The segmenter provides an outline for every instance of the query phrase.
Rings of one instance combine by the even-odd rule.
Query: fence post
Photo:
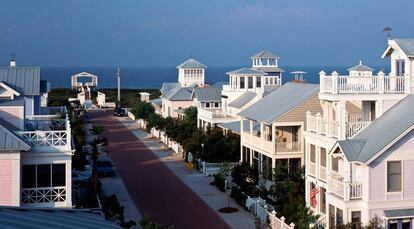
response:
[[[295,225],[293,222],[289,225],[291,229],[294,229]]]
[[[283,225],[284,227],[285,221],[285,217],[283,216],[280,218],[281,222],[280,228],[284,228]]]

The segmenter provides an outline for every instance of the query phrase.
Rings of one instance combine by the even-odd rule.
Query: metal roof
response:
[[[212,87],[216,87],[222,89],[223,89],[223,85],[227,85],[228,83],[228,81],[219,81],[221,82],[217,82],[211,85]]]
[[[270,66],[266,66],[268,67],[253,67],[253,69],[254,69],[268,73],[281,72],[281,73],[286,72],[281,68],[277,67],[273,66],[274,67]]]
[[[264,85],[263,89],[264,91],[264,96],[266,96],[270,94],[272,92],[280,87],[279,85]]]
[[[175,88],[168,92],[167,96],[166,94],[166,99],[170,100],[171,101],[188,101],[192,100],[192,92],[193,88],[187,87],[177,87],[179,88]]]
[[[388,210],[384,210],[384,214],[386,218],[410,218],[414,217],[414,208],[410,208],[408,209],[398,209]]]
[[[219,127],[223,129],[230,130],[235,133],[239,134],[242,132],[240,131],[241,125],[241,121],[232,121],[234,122],[230,122],[218,124]],[[244,131],[246,131],[248,130],[249,122],[248,120],[243,120],[243,125]]]
[[[168,94],[168,92],[175,88],[180,87],[181,87],[181,84],[177,82],[166,82],[162,84],[162,88],[160,90],[163,95],[164,96]]]
[[[227,105],[229,106],[237,108],[241,108],[256,97],[258,95],[254,92],[248,92],[250,91],[246,92],[230,103]]]
[[[80,229],[87,228],[94,229],[121,228],[113,222],[105,221],[104,217],[89,210],[73,209],[43,208],[36,208],[4,207],[0,207],[0,224],[2,229],[25,229],[29,228],[34,229]]]
[[[274,58],[278,59],[280,58],[276,55],[266,50],[264,50],[252,56],[251,59],[258,58]]]
[[[186,69],[203,68],[208,68],[203,64],[194,59],[191,58],[187,60],[181,64],[176,67],[179,68]]]
[[[25,105],[25,101],[23,96],[15,96],[13,100],[9,99],[0,99],[0,106],[23,106]]]
[[[0,80],[6,83],[11,86],[15,90],[24,95],[40,95],[40,68],[36,67],[0,67]]]
[[[362,61],[359,61],[361,62],[357,65],[346,70],[351,71],[374,71],[374,69],[362,64]]]
[[[26,151],[30,150],[30,146],[19,136],[15,133],[14,132],[18,131],[17,127],[14,126],[2,119],[0,119],[0,151]]]
[[[407,56],[414,57],[414,39],[394,39],[394,40],[397,44]]]
[[[258,70],[257,70],[253,68],[243,68],[228,72],[225,74],[232,75],[249,76],[263,76],[268,74],[262,71]]]
[[[370,124],[350,139],[338,141],[338,143],[342,150],[348,161],[357,161],[362,163],[366,163],[374,159],[377,154],[414,125],[414,116],[409,114],[414,114],[414,95],[408,95],[408,96],[386,112],[380,117],[376,119]]]
[[[197,100],[203,102],[216,101],[214,102],[221,101],[221,89],[217,87],[214,87],[210,86],[212,87],[195,88],[194,91],[194,95]]]
[[[255,120],[269,124],[273,122],[282,116],[307,100],[311,97],[315,95],[319,92],[319,85],[317,84],[300,83],[288,82],[279,88],[239,113],[239,115],[245,117],[249,119]]]
[[[162,99],[161,98],[157,98],[157,99],[150,100],[151,104],[158,105],[162,105]]]

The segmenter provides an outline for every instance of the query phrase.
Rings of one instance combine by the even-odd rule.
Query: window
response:
[[[66,184],[65,180],[66,176],[65,164],[52,164],[52,186],[65,186]]]
[[[343,210],[342,210],[338,208],[336,208],[336,225],[338,226],[343,224]]]
[[[42,165],[37,165],[37,187],[51,187],[51,165],[49,164],[40,164]]]
[[[351,214],[351,220],[353,228],[360,228],[361,222],[361,211],[352,211]]]
[[[390,161],[388,162],[387,163],[387,191],[390,192],[396,192],[401,191],[402,182],[401,179],[401,161]]]
[[[251,160],[250,162],[250,149],[244,146],[243,147],[243,162],[248,162],[250,165]]]
[[[210,107],[210,103],[205,103],[207,109],[208,108]]]
[[[36,186],[36,165],[23,165],[22,168],[22,187],[25,188],[35,188]]]
[[[405,72],[405,61],[402,59],[398,59],[400,60],[396,60],[396,75],[399,76],[403,76]]]
[[[252,89],[253,87],[253,77],[248,77],[248,89]]]
[[[219,103],[217,102],[214,103],[215,107],[219,107]]]
[[[320,210],[322,213],[326,213],[326,195],[325,197],[326,190],[322,187],[320,187]]]
[[[326,167],[326,149],[324,148],[320,148],[320,162],[321,166]]]
[[[256,77],[256,87],[260,88],[261,86],[261,77]]]
[[[335,228],[335,207],[333,205],[329,205],[329,222],[330,228]]]
[[[330,168],[334,171],[339,172],[339,158],[337,157],[332,157],[332,168]]]
[[[316,162],[315,147],[315,145],[311,144],[310,147],[310,161],[314,163]]]
[[[240,77],[240,89],[245,89],[245,77]]]

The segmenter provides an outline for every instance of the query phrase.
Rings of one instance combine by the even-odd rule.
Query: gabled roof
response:
[[[232,71],[228,72],[225,74],[232,75],[249,76],[263,76],[268,74],[262,71],[251,68],[242,68]]]
[[[0,99],[0,106],[24,106],[25,104],[25,100],[23,96],[17,96],[16,98],[15,96],[13,100],[9,99]]]
[[[32,228],[53,229],[57,228],[62,229],[83,228],[98,229],[121,228],[113,222],[105,221],[104,217],[90,210],[79,209],[47,208],[33,208],[11,207],[0,207],[0,225],[4,228],[23,229]]]
[[[0,81],[0,87],[4,88],[6,90],[11,92],[16,96],[20,96],[20,93],[15,90],[12,88],[6,83],[2,81]]]
[[[239,113],[240,116],[266,123],[270,124],[309,99],[313,96],[317,95],[319,91],[319,85],[317,84],[300,83],[288,82],[279,88],[244,110]]]
[[[389,41],[393,41],[395,42],[395,43],[398,47],[406,56],[410,57],[414,57],[414,39],[394,39]],[[382,56],[382,58],[383,58],[390,55],[393,49],[393,48],[390,44],[390,42],[387,48],[384,52]]]
[[[409,115],[414,113],[414,95],[408,95],[408,96],[386,112],[380,117],[376,119],[370,124],[350,139],[338,141],[340,147],[347,160],[351,162],[356,161],[362,163],[369,163],[379,156],[383,152],[404,136],[414,128],[414,115]]]
[[[0,119],[0,151],[26,151],[30,150],[30,146],[25,142],[24,142],[22,138],[16,134],[14,133],[19,130],[14,126],[10,124],[6,121],[2,119]]]
[[[181,64],[176,67],[179,68],[186,69],[203,68],[208,68],[203,64],[194,59],[191,58],[187,60]]]
[[[235,133],[239,134],[241,133],[240,128],[241,130],[241,121],[232,121],[234,122],[230,122],[218,124],[219,127],[223,129],[230,130]],[[244,131],[247,131],[249,126],[249,121],[247,120],[243,120],[243,127]]]
[[[8,84],[12,88],[21,94],[26,95],[40,95],[40,68],[36,67],[0,67],[0,81]]]
[[[192,99],[192,92],[193,88],[187,87],[178,87],[180,88],[175,88],[170,91],[166,96],[166,99],[172,101],[191,101]]]
[[[151,104],[156,105],[162,105],[162,99],[161,98],[157,98],[157,99],[150,100]]]
[[[375,70],[367,66],[362,64],[362,61],[359,61],[361,62],[357,65],[346,70],[351,71],[373,71]]]
[[[278,59],[280,58],[276,55],[266,50],[264,50],[252,56],[251,59],[260,58],[274,58]]]
[[[197,98],[198,101],[203,102],[209,102],[213,101],[214,102],[221,101],[221,90],[220,88],[209,86],[211,87],[195,88],[194,91],[194,97]]]
[[[168,94],[168,92],[175,88],[181,87],[181,84],[177,82],[165,82],[164,84],[163,82],[162,88],[160,90],[163,95],[164,96]]]
[[[258,95],[254,92],[247,91],[236,99],[234,100],[230,103],[227,105],[229,106],[237,108],[241,108],[256,97]]]

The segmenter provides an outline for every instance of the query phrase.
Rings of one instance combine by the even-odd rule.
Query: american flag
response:
[[[316,196],[319,192],[319,188],[317,187],[315,187],[311,190],[310,195],[311,205],[314,206],[318,205],[317,204],[317,200]]]

